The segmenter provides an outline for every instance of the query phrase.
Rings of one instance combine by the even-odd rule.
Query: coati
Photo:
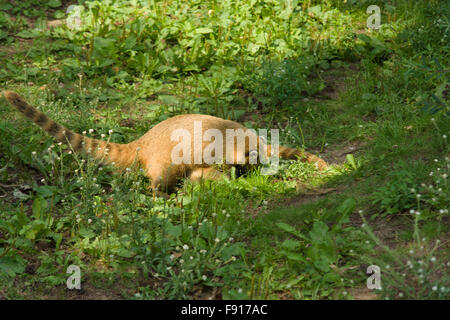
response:
[[[191,136],[195,135],[196,124],[201,123],[201,137],[209,128],[220,133],[225,137],[227,129],[232,129],[239,133],[233,138],[237,140],[245,134],[245,147],[239,149],[235,143],[234,149],[225,150],[225,142],[221,143],[224,149],[222,160],[231,165],[249,165],[249,154],[256,148],[250,146],[249,138],[255,135],[242,125],[236,122],[208,115],[192,114],[178,115],[163,121],[152,128],[140,138],[127,144],[119,144],[91,138],[71,131],[49,118],[44,114],[28,104],[20,95],[12,91],[5,91],[4,95],[9,102],[27,117],[51,135],[59,142],[66,143],[75,151],[82,151],[90,154],[96,158],[122,169],[129,168],[136,162],[144,171],[150,180],[152,189],[170,193],[174,191],[177,183],[180,179],[186,177],[192,180],[209,179],[216,179],[223,175],[211,162],[206,161],[202,158],[198,159],[198,152],[203,152],[211,142],[201,140],[201,147],[194,145],[195,137],[188,144],[194,152],[187,155],[187,163],[173,163],[173,150],[180,147],[180,143],[173,139],[173,133],[178,129],[182,129]],[[300,159],[311,163],[315,163],[320,170],[327,168],[326,162],[314,155],[297,149],[279,146],[279,157],[287,159]],[[256,143],[266,155],[270,156],[272,147],[258,138]],[[214,152],[209,153],[214,157]]]

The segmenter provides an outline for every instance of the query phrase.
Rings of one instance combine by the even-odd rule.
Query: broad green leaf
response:
[[[324,242],[328,240],[327,233],[329,229],[327,225],[324,222],[320,221],[315,221],[312,230],[309,232],[311,239],[312,242]]]
[[[214,31],[210,28],[198,28],[197,30],[196,28],[196,33],[199,34],[206,34],[211,33]]]
[[[124,248],[120,248],[117,252],[116,254],[121,257],[128,258],[130,258],[134,256],[136,254],[132,251]]]
[[[61,6],[62,4],[60,0],[49,0],[51,1],[47,1],[47,5],[52,8],[57,8]]]
[[[357,166],[353,155],[351,154],[347,154],[346,157],[347,161],[352,167],[352,168],[356,170],[357,168]]]
[[[291,251],[295,251],[300,249],[299,248],[301,247],[301,242],[297,241],[298,240],[286,239],[281,245],[281,247],[287,249]]]
[[[1,257],[0,260],[0,273],[4,273],[12,277],[13,277],[17,274],[22,274],[25,270],[26,265],[27,261],[16,256],[12,257],[13,256],[7,256],[5,257]]]

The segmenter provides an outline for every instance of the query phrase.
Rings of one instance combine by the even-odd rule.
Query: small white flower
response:
[[[403,297],[403,293],[400,292],[398,295],[401,299]]]
[[[434,258],[433,256],[430,260],[431,262],[435,262],[436,260],[435,256]]]
[[[104,138],[105,136],[106,135],[102,133],[101,136],[101,138]]]
[[[200,249],[200,253],[204,254],[208,251],[204,249],[203,249],[201,251]]]
[[[171,266],[170,266],[165,269],[168,271],[172,270],[171,269]]]
[[[203,275],[202,278],[205,282],[207,280],[207,276],[205,275]]]
[[[89,133],[93,133],[94,131],[94,129],[89,129]]]
[[[34,151],[33,150],[32,155],[36,155],[36,152]]]
[[[41,178],[41,182],[44,183],[45,181],[44,177],[42,180]]]
[[[437,291],[438,287],[437,289],[437,286],[433,286],[432,289],[433,291]]]
[[[445,139],[447,139],[447,135],[444,134],[442,137]]]
[[[184,259],[180,259],[180,264],[183,264],[184,263]]]
[[[87,221],[89,225],[92,221],[93,220],[89,218]]]
[[[189,248],[189,247],[186,243],[184,246],[183,244],[183,249],[186,250],[190,249]]]
[[[110,129],[108,132],[110,135],[113,133],[113,130]]]
[[[193,256],[188,257],[191,259],[189,260],[193,260],[194,259]]]
[[[220,240],[219,238],[215,238],[215,242],[217,243],[221,241]]]
[[[217,215],[214,211],[212,214],[212,217],[215,217]]]
[[[236,257],[234,256],[232,256],[231,259],[232,261],[236,261]]]

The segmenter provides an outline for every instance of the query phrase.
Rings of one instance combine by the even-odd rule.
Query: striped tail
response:
[[[328,164],[325,161],[318,157],[310,153],[298,149],[281,146],[279,146],[279,154],[280,158],[287,159],[292,159],[294,160],[299,159],[302,161],[316,164],[319,170],[324,170],[328,168]],[[269,144],[268,147],[268,153],[269,155],[271,151],[271,147]]]
[[[66,143],[76,152],[83,151],[92,155],[97,159],[101,160],[107,163],[113,163],[120,168],[127,168],[131,166],[137,158],[137,150],[134,142],[127,144],[120,144],[108,142],[96,139],[89,138],[85,136],[71,131],[51,119],[46,115],[30,105],[19,95],[15,92],[11,91],[4,91],[4,95],[11,105],[15,107],[27,117],[56,139],[59,142]]]

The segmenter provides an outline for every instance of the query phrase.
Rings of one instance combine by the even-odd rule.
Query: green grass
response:
[[[373,264],[381,267],[383,288],[372,297],[394,299],[448,299],[448,193],[449,144],[448,73],[448,27],[449,7],[438,1],[293,1],[266,3],[242,1],[238,7],[233,1],[162,1],[146,2],[112,1],[82,1],[81,31],[63,25],[48,29],[45,20],[65,18],[67,5],[59,1],[22,2],[19,6],[0,5],[0,88],[18,91],[37,108],[74,131],[121,143],[135,140],[154,125],[176,114],[205,113],[239,121],[251,128],[280,128],[280,143],[319,153],[333,164],[326,173],[318,173],[312,165],[284,160],[275,176],[263,176],[258,169],[240,177],[232,173],[230,179],[193,185],[187,180],[170,199],[157,198],[148,189],[149,182],[138,169],[121,175],[83,155],[69,153],[0,98],[0,296],[8,298],[78,298],[173,299],[354,299],[367,283],[366,267]],[[382,8],[382,28],[378,31],[366,30],[366,7],[377,3]],[[71,264],[81,267],[83,293],[66,289],[67,269]]]

